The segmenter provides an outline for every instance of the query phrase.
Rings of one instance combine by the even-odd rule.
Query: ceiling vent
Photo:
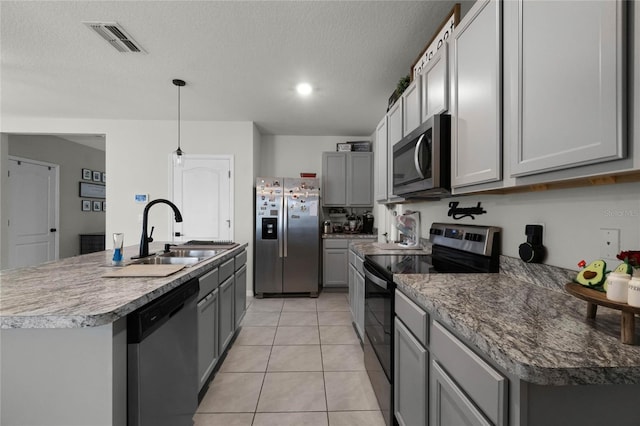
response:
[[[109,43],[113,47],[121,53],[147,53],[120,25],[114,22],[82,22],[88,27]]]

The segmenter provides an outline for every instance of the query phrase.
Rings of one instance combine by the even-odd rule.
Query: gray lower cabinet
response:
[[[247,269],[246,264],[239,268],[235,273],[235,310],[234,314],[235,318],[235,328],[239,328],[238,327],[244,315],[246,308],[246,293],[247,273]]]
[[[444,426],[453,424],[468,425],[489,425],[502,426],[508,424],[507,412],[508,404],[507,394],[508,380],[491,366],[482,359],[465,344],[447,330],[437,321],[432,322],[430,336],[430,347],[432,358],[431,369],[431,424]],[[459,417],[450,418],[449,416],[463,416],[468,419],[460,424],[455,422]]]
[[[323,287],[347,287],[348,283],[348,251],[349,239],[325,239],[323,242]]]
[[[394,322],[394,414],[399,426],[426,426],[428,422],[429,407],[428,403],[429,353],[426,347],[428,339],[428,314],[396,289],[394,311],[396,316]]]
[[[205,385],[219,358],[217,321],[219,306],[218,294],[219,290],[215,289],[199,302],[197,306],[198,312],[198,368],[199,390]]]
[[[364,338],[364,301],[365,283],[365,279],[361,272],[360,273],[357,269],[354,276],[355,279],[354,292],[355,322],[357,331],[362,342]]]
[[[218,341],[219,289],[218,291],[219,279],[219,269],[217,268],[199,277],[200,287],[197,306],[198,322],[198,368],[199,390],[203,388],[207,382],[218,361],[220,355]]]
[[[220,354],[227,348],[233,337],[235,329],[234,304],[234,276],[232,275],[219,285],[219,291],[220,306],[219,311],[219,340]]]
[[[435,359],[432,364],[431,375],[431,426],[448,426],[452,425],[461,426],[492,426],[493,424],[489,422],[460,389],[441,367]]]
[[[394,413],[399,426],[427,425],[428,413],[427,395],[428,389],[428,352],[412,334],[406,326],[396,317],[395,321],[394,340]]]

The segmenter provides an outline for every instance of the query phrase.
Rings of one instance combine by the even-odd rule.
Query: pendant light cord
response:
[[[181,135],[181,108],[180,89],[181,87],[186,85],[185,81],[179,79],[175,79],[174,78],[173,83],[178,89],[178,145],[178,149],[176,150],[176,154],[180,157],[183,153],[181,149],[180,143]]]

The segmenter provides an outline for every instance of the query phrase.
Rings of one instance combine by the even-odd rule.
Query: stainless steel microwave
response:
[[[450,134],[451,124],[450,115],[440,114],[431,117],[393,146],[393,193],[404,198],[436,198],[450,195]]]

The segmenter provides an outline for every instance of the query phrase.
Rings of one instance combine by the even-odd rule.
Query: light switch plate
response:
[[[600,229],[600,254],[601,258],[606,259],[615,259],[620,250],[619,235],[619,229]]]

